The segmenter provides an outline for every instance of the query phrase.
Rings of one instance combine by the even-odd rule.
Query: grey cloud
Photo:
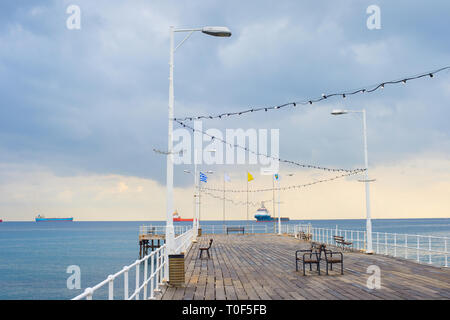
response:
[[[215,2],[143,1],[77,1],[82,9],[82,30],[70,31],[65,28],[65,9],[71,1],[15,2],[1,3],[0,36],[0,93],[2,100],[0,111],[0,161],[45,164],[60,174],[76,174],[81,171],[133,175],[165,181],[165,159],[152,151],[153,147],[164,149],[167,145],[168,47],[168,26],[228,25],[234,33],[230,39],[218,39],[196,34],[175,54],[175,78],[176,116],[204,113],[213,113],[256,106],[273,105],[293,100],[319,96],[324,92],[352,88],[434,68],[450,62],[446,37],[450,23],[446,17],[450,5],[444,1],[410,3],[406,1],[378,1],[382,11],[382,30],[367,31],[365,9],[372,1],[308,2],[286,1],[276,5],[270,1],[249,2],[229,1],[218,6]],[[313,106],[248,116],[233,120],[205,122],[204,127],[231,128],[281,128],[281,155],[287,159],[331,166],[359,167],[362,163],[360,122],[352,117],[332,118],[328,112],[334,107],[367,107],[371,164],[375,165],[395,161],[414,153],[449,147],[449,129],[444,120],[450,117],[445,104],[448,94],[442,88],[442,83],[449,83],[449,73],[430,80],[426,79],[370,95],[331,100]],[[189,183],[188,178],[177,169],[177,182]]]

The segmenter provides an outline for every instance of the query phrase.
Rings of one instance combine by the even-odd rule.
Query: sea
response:
[[[138,235],[140,226],[145,225],[163,226],[165,223],[161,221],[112,221],[90,222],[84,221],[62,222],[6,222],[0,223],[0,300],[68,300],[82,293],[84,289],[95,285],[138,259],[139,255]],[[382,232],[450,237],[450,219],[373,219],[372,223],[374,232]],[[365,230],[365,220],[292,220],[283,224],[310,224],[315,227],[334,228],[353,230]],[[67,280],[72,274],[71,265],[80,269],[80,289],[70,287]],[[224,221],[201,221],[201,226],[210,231],[213,225],[220,229]],[[260,228],[262,223],[242,221],[225,221],[226,225],[252,225]],[[193,222],[176,222],[175,225],[188,226]],[[114,285],[123,288],[123,281],[117,280]],[[136,276],[130,272],[130,279]]]

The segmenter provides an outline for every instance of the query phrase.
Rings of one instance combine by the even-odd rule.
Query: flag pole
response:
[[[247,229],[248,227],[248,210],[249,212],[248,203],[248,184],[249,180],[247,175],[247,204],[246,202],[247,206]]]
[[[278,235],[281,235],[281,224],[280,207],[280,194],[281,190],[280,189],[280,178],[278,175]]]
[[[275,217],[275,188],[275,178],[276,177],[272,176],[272,180],[273,184],[272,182],[273,192],[273,212],[272,216]],[[274,234],[276,231],[276,221],[274,218],[274,224],[273,226],[274,230]]]
[[[224,234],[225,232],[225,175],[224,173],[223,180],[223,222]]]

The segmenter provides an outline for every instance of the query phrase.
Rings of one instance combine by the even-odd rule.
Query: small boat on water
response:
[[[0,223],[3,222],[2,218],[1,220],[0,218]]]
[[[261,204],[261,208],[258,209],[254,217],[256,218],[257,222],[271,222],[276,221],[279,219],[271,216],[268,211],[265,207],[263,201]],[[289,218],[287,217],[280,217],[280,220],[283,221],[289,221]]]
[[[35,221],[38,222],[43,222],[60,221],[73,221],[73,217],[65,218],[47,218],[39,214],[35,217]]]
[[[176,210],[173,214],[173,221],[176,222],[189,221],[193,221],[193,218],[181,218]]]

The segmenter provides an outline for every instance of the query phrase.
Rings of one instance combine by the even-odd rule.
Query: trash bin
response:
[[[183,286],[185,283],[185,265],[184,263],[185,259],[184,254],[178,254],[174,255],[169,255],[169,285],[174,286]]]

